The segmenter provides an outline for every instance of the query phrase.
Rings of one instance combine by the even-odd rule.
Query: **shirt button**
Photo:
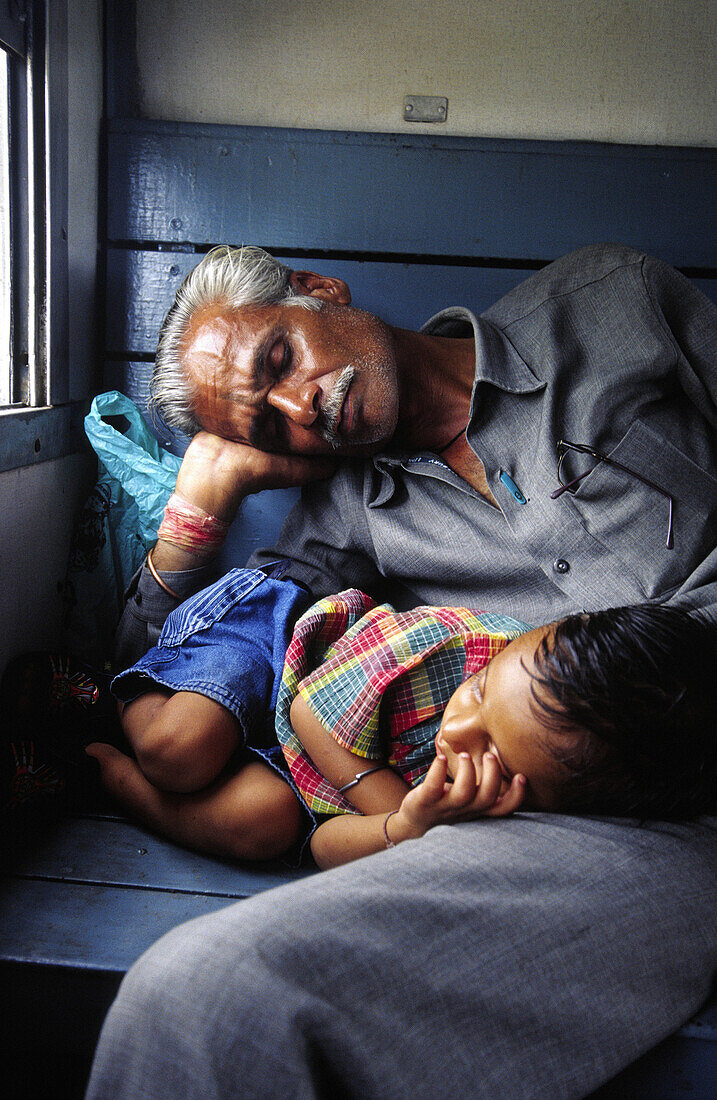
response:
[[[142,601],[142,596],[141,594],[138,590],[135,594],[134,599],[136,605],[141,605]]]
[[[570,565],[568,561],[562,558],[559,558],[554,561],[553,565],[554,571],[560,574],[566,574],[570,569]]]

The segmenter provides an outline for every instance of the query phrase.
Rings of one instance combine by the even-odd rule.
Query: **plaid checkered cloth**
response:
[[[435,738],[447,701],[464,679],[478,671],[514,638],[531,628],[510,617],[461,608],[421,607],[399,614],[388,604],[378,605],[361,591],[351,589],[318,601],[298,621],[287,653],[276,709],[276,732],[297,788],[311,810],[322,815],[357,811],[316,769],[290,726],[289,712],[292,701],[299,692],[319,721],[343,747],[368,760],[386,760],[413,786],[422,780],[435,754]]]

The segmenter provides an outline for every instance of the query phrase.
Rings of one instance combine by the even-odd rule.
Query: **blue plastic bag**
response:
[[[159,444],[134,403],[120,392],[112,391],[95,397],[85,421],[86,434],[98,458],[98,480],[84,507],[74,532],[65,589],[68,609],[66,618],[65,641],[69,651],[94,663],[107,663],[111,658],[114,632],[123,606],[125,589],[154,542],[167,500],[174,489],[181,460]],[[123,418],[120,430],[106,418]]]

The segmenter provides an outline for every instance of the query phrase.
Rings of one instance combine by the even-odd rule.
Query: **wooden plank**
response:
[[[230,903],[233,899],[213,895],[178,893],[159,890],[15,879],[0,892],[0,925],[3,930],[0,961],[75,967],[81,969],[123,972],[154,942],[177,924],[214,911]]]
[[[5,409],[1,415],[0,442],[0,472],[24,466],[31,466],[85,450],[86,444],[83,421],[86,410],[85,402],[76,401],[62,406],[32,409],[26,408]]]
[[[12,865],[12,878],[53,879],[61,882],[134,887],[239,899],[316,873],[311,869],[295,869],[277,862],[265,863],[236,863],[208,857],[177,846],[129,822],[103,818],[79,818],[63,819],[36,844],[31,844],[15,853]]]
[[[349,285],[356,305],[399,327],[418,328],[434,313],[448,305],[467,304],[477,312],[482,312],[529,275],[531,270],[523,267],[493,268],[453,265],[363,261],[304,256],[281,256],[282,262],[297,270],[312,270],[340,277]],[[201,261],[201,255],[110,248],[107,259],[108,285],[106,329],[108,356],[154,354],[161,324],[183,279]]]
[[[109,126],[108,238],[112,241],[213,243],[219,241],[259,243],[271,248],[548,260],[587,243],[614,239],[648,249],[677,266],[717,267],[717,215],[713,197],[717,180],[717,150],[707,149],[351,133],[203,125],[116,119]]]
[[[340,277],[350,286],[354,304],[399,327],[417,329],[432,315],[448,305],[466,304],[479,314],[531,274],[531,269],[523,267],[477,267],[457,265],[382,262],[311,257],[282,256],[282,261],[297,270],[311,270]],[[108,283],[106,342],[108,357],[154,354],[161,325],[183,279],[201,261],[198,253],[173,253],[127,249],[110,249],[108,253]],[[717,279],[696,279],[695,284],[717,303]],[[143,373],[149,380],[151,364],[145,363]]]

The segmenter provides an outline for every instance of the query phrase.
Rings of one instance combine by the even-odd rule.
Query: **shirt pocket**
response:
[[[606,454],[611,461],[601,461],[582,481],[571,499],[587,532],[625,565],[625,571],[635,577],[646,599],[664,596],[684,583],[714,549],[717,532],[717,479],[663,435],[638,419],[614,449]],[[672,548],[667,547],[672,502]]]

